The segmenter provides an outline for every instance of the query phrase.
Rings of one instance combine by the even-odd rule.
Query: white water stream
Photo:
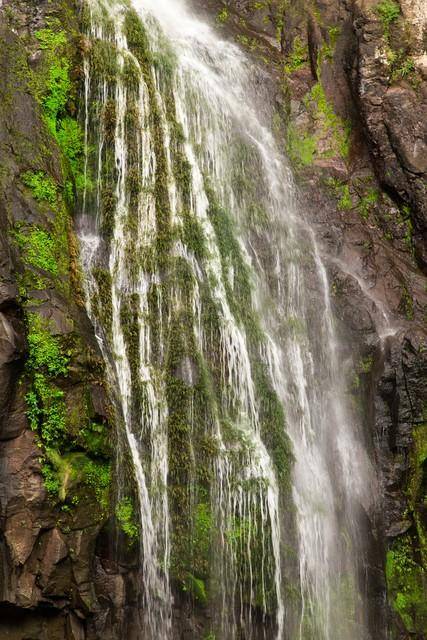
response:
[[[238,47],[223,40],[179,0],[131,0],[145,27],[153,53],[164,56],[170,49],[175,120],[181,127],[183,152],[190,168],[189,203],[185,207],[175,173],[167,101],[160,71],[150,70],[161,124],[171,222],[179,230],[184,224],[184,209],[200,225],[207,250],[201,259],[180,238],[174,241],[171,255],[186,262],[194,280],[192,295],[193,334],[199,355],[209,365],[212,355],[203,317],[203,287],[207,287],[219,318],[219,340],[215,346],[220,367],[221,397],[211,401],[212,425],[205,427],[218,446],[212,469],[210,500],[216,536],[212,536],[214,556],[210,569],[214,627],[212,633],[216,640],[250,639],[303,640],[363,640],[366,636],[363,595],[359,593],[356,551],[358,505],[368,508],[371,498],[371,468],[359,438],[357,422],[348,404],[346,388],[334,327],[327,276],[314,237],[295,204],[295,189],[290,171],[269,128],[268,110],[256,96],[258,91],[253,65]],[[184,299],[180,287],[173,287],[166,317],[162,315],[162,273],[155,263],[150,269],[141,257],[149,254],[156,236],[156,135],[150,122],[149,90],[141,68],[127,42],[124,18],[128,5],[112,0],[90,0],[91,19],[88,38],[113,44],[117,61],[115,82],[98,76],[89,61],[85,61],[85,135],[88,146],[96,142],[94,188],[83,199],[80,234],[89,313],[110,369],[110,383],[115,387],[137,482],[140,511],[143,626],[140,639],[165,640],[175,638],[171,576],[171,521],[168,491],[168,409],[162,353],[173,318],[181,313]],[[218,235],[212,221],[207,178],[221,206],[231,214],[237,244],[251,282],[251,306],[259,326],[258,357],[283,408],[294,457],[291,492],[284,492],[272,450],[266,445],[248,329],[230,303],[229,291],[238,275],[230,261],[224,261]],[[114,187],[114,221],[109,243],[101,239],[101,203],[105,180],[105,150],[109,143],[114,150],[114,165],[109,178]],[[127,118],[131,97],[121,70],[129,59],[138,70],[137,100],[131,99],[138,123],[135,140],[129,141]],[[93,305],[103,295],[93,271],[102,263],[109,274],[108,287],[112,298],[108,329]],[[138,364],[137,386],[123,317],[130,303],[137,318]],[[132,220],[128,179],[131,152],[133,169],[142,188]],[[153,353],[153,326],[149,323],[151,291],[156,297],[159,356]],[[114,105],[114,139],[112,144],[100,123],[109,105]],[[230,445],[224,429],[225,417],[240,438],[239,455]],[[137,417],[133,408],[135,387],[141,395]],[[191,387],[193,374],[190,364],[183,375]],[[287,547],[294,545],[294,561],[287,560]]]

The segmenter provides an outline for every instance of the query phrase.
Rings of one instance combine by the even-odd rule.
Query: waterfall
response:
[[[316,240],[297,203],[291,171],[271,132],[268,99],[263,95],[253,64],[236,45],[225,41],[178,0],[87,0],[83,6],[86,184],[78,220],[87,309],[106,362],[119,420],[118,498],[126,493],[123,458],[130,454],[139,507],[141,570],[141,639],[162,640],[177,638],[175,604],[180,593],[206,614],[201,637],[213,639],[354,640],[366,638],[363,594],[359,588],[358,510],[369,507],[371,468],[360,438],[356,416],[349,404],[331,308],[327,275]]]

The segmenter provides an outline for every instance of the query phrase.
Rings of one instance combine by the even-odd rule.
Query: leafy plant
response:
[[[106,508],[108,504],[108,492],[111,481],[111,466],[109,462],[97,461],[87,458],[83,468],[83,482],[94,490],[97,499],[102,508]]]
[[[116,516],[122,530],[128,537],[131,542],[136,541],[139,535],[139,530],[138,526],[135,522],[135,518],[133,504],[129,497],[123,497],[116,506]]]
[[[341,193],[341,197],[338,203],[338,209],[341,210],[349,210],[351,209],[353,205],[349,187],[348,185],[343,185],[342,188]]]
[[[42,171],[36,172],[27,172],[22,175],[22,180],[24,184],[30,188],[35,199],[39,201],[45,201],[52,205],[56,204],[57,196],[57,188],[55,183],[52,178],[48,176]]]
[[[40,99],[43,109],[45,120],[49,130],[56,139],[63,154],[67,158],[78,189],[84,188],[83,161],[83,134],[80,126],[76,120],[68,115],[66,109],[72,87],[70,72],[71,63],[67,55],[67,37],[57,21],[51,19],[49,27],[36,32],[36,37],[39,41],[41,49],[44,50],[47,67],[43,81]]]
[[[38,314],[30,313],[27,316],[29,330],[28,334],[29,356],[27,364],[30,369],[40,375],[42,371],[51,376],[66,375],[68,367],[68,363],[69,357],[63,353],[57,338],[51,335],[48,329],[48,325]]]
[[[58,275],[58,265],[56,257],[56,249],[54,240],[48,232],[38,227],[32,227],[27,230],[19,228],[12,234],[18,246],[22,251],[25,264],[48,272],[53,275]]]
[[[397,20],[400,14],[400,7],[398,3],[393,0],[382,0],[375,8],[376,13],[378,14],[381,21],[383,25],[384,36],[388,39],[390,32],[390,27],[393,22]]]
[[[306,64],[308,57],[308,51],[307,46],[303,45],[303,44],[299,36],[296,36],[293,42],[292,52],[287,56],[285,66],[284,68],[286,73],[292,73]]]

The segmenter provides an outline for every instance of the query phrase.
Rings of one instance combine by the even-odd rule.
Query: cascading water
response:
[[[204,638],[358,640],[367,637],[357,573],[357,507],[370,502],[369,461],[358,439],[355,420],[347,406],[331,312],[326,273],[312,232],[298,214],[291,175],[258,105],[251,64],[237,46],[220,40],[212,29],[191,14],[179,0],[89,0],[85,6],[85,127],[87,188],[83,197],[80,234],[88,310],[107,363],[112,388],[117,388],[117,408],[123,422],[124,441],[132,459],[140,509],[141,571],[141,638],[160,640],[177,637],[173,598],[181,590],[208,613]]]

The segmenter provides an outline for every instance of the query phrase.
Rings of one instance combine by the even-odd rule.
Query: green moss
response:
[[[52,28],[46,28],[36,31],[35,35],[38,40],[40,44],[41,49],[52,51],[56,51],[64,47],[67,43],[67,37],[65,32],[61,29],[58,21],[54,21],[54,24],[51,20],[51,24],[57,29],[53,30]]]
[[[60,478],[54,466],[48,462],[46,462],[44,458],[41,458],[41,471],[44,485],[50,497],[53,498],[58,495],[65,496],[66,495],[63,489],[61,489],[61,483]]]
[[[114,86],[118,76],[119,69],[117,61],[117,54],[118,54],[116,45],[112,42],[104,40],[94,40],[91,44],[89,55],[89,61],[95,75],[101,80],[108,82]],[[130,71],[128,58],[126,58],[123,71],[125,75]]]
[[[207,595],[205,583],[202,579],[195,577],[192,573],[187,573],[183,581],[183,590],[191,595],[198,603],[202,605],[206,605],[208,600]]]
[[[389,65],[390,77],[390,82],[395,82],[401,79],[411,80],[415,87],[417,83],[416,76],[416,67],[413,58],[412,59],[402,47],[396,51],[391,49],[387,49],[387,60]]]
[[[374,362],[374,360],[372,356],[367,356],[360,361],[359,366],[360,370],[365,374],[369,374],[371,372]]]
[[[327,99],[321,82],[317,82],[305,97],[304,102],[312,121],[312,132],[299,130],[294,124],[290,123],[287,130],[286,150],[291,161],[298,169],[311,165],[317,157],[329,157],[338,155],[344,158],[348,157],[350,145],[350,125],[335,114],[333,107]],[[322,149],[327,142],[327,148]]]
[[[150,51],[149,41],[142,22],[135,10],[130,10],[126,12],[124,27],[128,44],[130,49],[138,59],[143,68],[147,68],[152,61],[152,57]]]
[[[221,256],[222,278],[226,291],[228,304],[237,320],[244,324],[246,329],[252,333],[257,331],[255,317],[252,308],[252,285],[250,273],[248,266],[243,258],[237,235],[234,221],[228,212],[219,203],[211,186],[205,180],[205,189],[209,202],[208,215],[214,229],[217,245]],[[233,273],[233,278],[230,282],[230,269]]]
[[[63,391],[52,382],[53,379],[67,374],[69,357],[63,351],[57,338],[51,335],[48,324],[36,313],[27,314],[28,330],[28,349],[29,353],[26,365],[26,369],[31,381],[31,386],[25,397],[27,405],[27,414],[31,428],[39,434],[42,443],[48,447],[61,445],[64,441],[66,430],[66,411]]]
[[[59,122],[56,133],[56,138],[62,152],[69,162],[72,174],[75,180],[76,188],[80,190],[85,186],[85,181],[83,165],[83,157],[84,147],[83,142],[84,134],[78,122],[74,119],[66,116]]]
[[[425,571],[427,571],[427,526],[424,515],[427,500],[426,499],[425,488],[427,484],[427,411],[420,417],[420,424],[414,426],[413,433],[413,445],[410,457],[410,467],[411,471],[408,487],[408,503],[409,509],[415,524],[421,561]]]
[[[110,444],[108,431],[105,425],[89,419],[88,423],[80,428],[78,434],[78,441],[81,442],[85,450],[90,454],[96,457],[108,457],[110,453]],[[76,417],[79,424],[81,424],[82,417],[80,414]]]
[[[427,592],[427,530],[425,520],[426,497],[425,490],[427,479],[427,411],[421,411],[418,420],[414,425],[412,434],[413,442],[409,457],[409,476],[407,488],[408,508],[405,516],[412,520],[413,525],[407,533],[394,540],[387,553],[386,562],[386,574],[389,600],[402,622],[407,633],[416,637],[422,637],[427,627],[427,600],[425,596]]]
[[[192,251],[197,259],[201,261],[207,256],[207,249],[205,240],[203,230],[197,218],[186,212],[183,215],[183,222],[182,233],[183,241],[191,252]]]
[[[343,158],[347,158],[349,153],[350,139],[350,135],[351,131],[349,122],[344,122],[340,117],[335,114],[333,107],[328,101],[321,82],[317,82],[312,88],[305,98],[305,102],[308,109],[310,111],[320,127],[324,135],[331,136],[334,150]]]
[[[289,124],[287,132],[287,142],[286,147],[287,153],[292,163],[298,167],[305,167],[312,164],[317,154],[317,142],[315,137],[307,133],[299,132],[294,125]]]
[[[55,216],[49,231],[41,226],[19,223],[11,230],[10,234],[20,254],[21,266],[17,274],[18,283],[21,296],[25,300],[31,290],[36,289],[42,290],[54,286],[60,290],[62,294],[69,295],[69,282],[67,278],[70,268],[70,256],[68,244],[69,224],[68,212],[63,201],[59,197],[55,209]]]
[[[112,299],[111,295],[112,287],[112,281],[110,272],[106,269],[99,267],[97,267],[92,270],[92,275],[97,285],[98,291],[94,296],[92,302],[93,309],[96,317],[99,318],[105,331],[109,334],[111,332],[112,318]]]
[[[129,497],[123,497],[116,506],[115,514],[121,528],[124,533],[129,539],[130,543],[134,543],[139,537],[139,528],[135,521],[134,507],[132,501]]]
[[[201,502],[195,507],[194,518],[194,523],[192,533],[192,545],[193,565],[197,571],[197,575],[204,577],[208,576],[211,548],[212,544],[213,522],[209,503]]]
[[[139,69],[134,59],[128,56],[124,60],[123,67],[121,72],[123,77],[123,81],[129,91],[136,91],[139,86],[141,77]]]
[[[323,42],[318,55],[318,67],[320,70],[323,60],[332,60],[334,53],[336,42],[341,32],[340,27],[337,26],[333,27],[328,27],[328,42]]]
[[[47,447],[45,451],[45,456],[42,460],[42,473],[46,488],[53,499],[57,497],[64,502],[70,495],[72,490],[76,489],[79,485],[84,485],[92,492],[101,510],[105,510],[108,506],[109,490],[111,479],[111,471],[109,462],[90,459],[84,452],[73,452],[61,454],[56,449]]]
[[[392,546],[387,553],[386,562],[386,574],[389,598],[395,611],[400,617],[407,631],[412,634],[423,633],[427,627],[427,600],[425,596],[427,587],[427,574],[414,555],[414,541],[408,533],[393,542]]]
[[[338,201],[337,205],[339,210],[343,211],[353,209],[353,201],[352,196],[350,192],[350,186],[335,178],[327,178],[325,183],[337,199]]]
[[[39,201],[45,201],[52,205],[56,204],[57,198],[57,188],[55,183],[52,178],[41,171],[36,172],[28,172],[22,175],[22,180],[25,185],[30,188],[35,199]]]
[[[253,375],[259,400],[259,410],[261,425],[261,433],[262,439],[273,461],[277,477],[285,494],[289,491],[290,474],[293,458],[291,446],[289,438],[286,432],[286,424],[284,410],[275,392],[272,387],[264,364],[258,361],[253,362]]]

